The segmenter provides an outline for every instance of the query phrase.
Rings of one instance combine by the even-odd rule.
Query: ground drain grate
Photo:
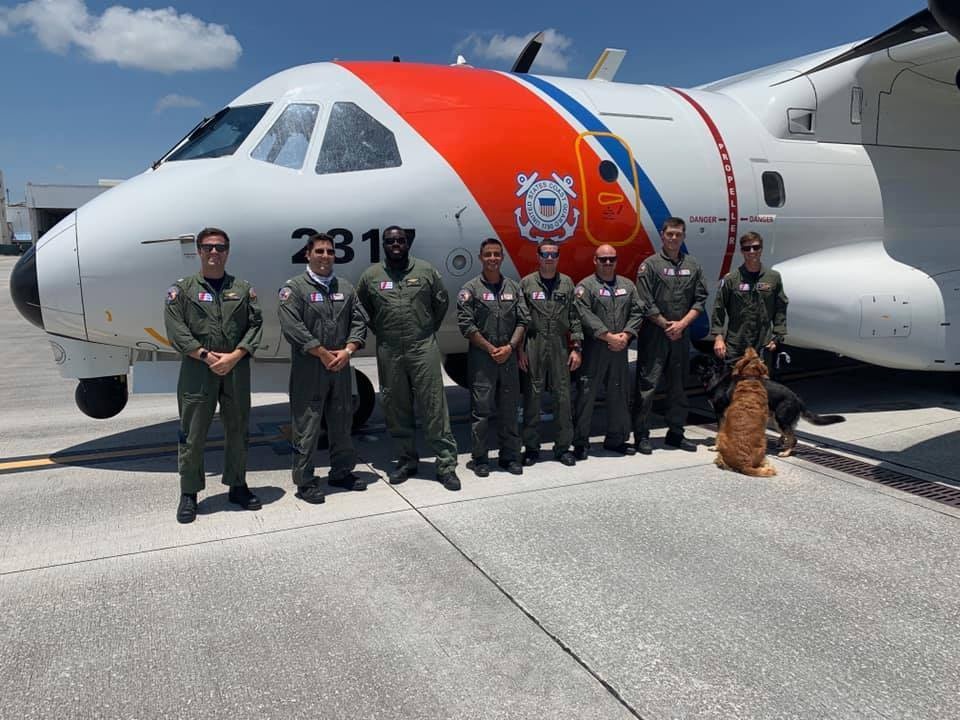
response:
[[[913,477],[889,468],[872,465],[868,463],[808,446],[798,445],[794,451],[794,456],[824,467],[841,471],[854,476],[945,504],[960,509],[960,487],[955,487]]]

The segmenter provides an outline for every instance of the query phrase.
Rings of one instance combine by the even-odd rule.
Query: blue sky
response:
[[[98,178],[127,178],[142,171],[200,120],[269,74],[294,65],[328,59],[389,59],[394,53],[409,61],[451,63],[461,51],[474,66],[508,69],[517,49],[536,30],[552,30],[534,72],[584,77],[605,46],[629,50],[617,80],[687,87],[871,35],[926,7],[920,0],[877,0],[873,3],[820,0],[792,3],[749,0],[651,4],[632,0],[611,0],[601,3],[482,0],[478,2],[331,2],[170,0],[170,4],[129,2],[115,5],[91,0],[0,0],[0,67],[3,71],[0,129],[0,165],[13,201],[22,200],[25,183],[95,183]]]

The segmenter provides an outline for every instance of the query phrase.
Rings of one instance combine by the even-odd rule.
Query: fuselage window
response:
[[[251,154],[254,159],[294,169],[298,169],[302,167],[320,108],[314,104],[291,104],[286,108]]]
[[[329,174],[395,167],[401,166],[401,160],[394,134],[353,102],[337,102],[332,107],[316,168],[317,174]]]
[[[242,106],[226,108],[217,113],[210,121],[197,127],[190,135],[184,145],[171,154],[166,160],[173,161],[213,158],[232,155],[254,128],[270,107],[270,103],[256,105]]]
[[[768,207],[782,207],[785,203],[785,192],[784,183],[781,175],[778,172],[768,171],[762,173],[762,184],[765,202]]]

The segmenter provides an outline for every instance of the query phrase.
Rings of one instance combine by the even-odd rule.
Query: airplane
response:
[[[201,123],[149,169],[82,206],[38,240],[11,272],[11,294],[21,314],[47,333],[63,377],[78,378],[77,405],[90,417],[112,417],[127,404],[129,373],[134,391],[172,391],[179,363],[163,333],[163,297],[172,281],[197,271],[195,232],[207,225],[223,227],[233,240],[228,270],[258,286],[265,320],[262,345],[254,358],[254,390],[286,390],[289,353],[277,320],[277,288],[302,270],[304,240],[318,230],[336,238],[337,272],[355,282],[367,265],[380,261],[382,229],[394,224],[408,228],[414,254],[437,266],[451,295],[480,268],[477,256],[480,239],[497,236],[508,250],[503,272],[517,277],[535,270],[537,242],[548,237],[562,244],[561,270],[577,280],[591,274],[594,248],[604,242],[619,248],[618,272],[633,278],[642,260],[659,249],[658,232],[666,216],[681,216],[687,223],[686,246],[706,268],[711,294],[732,265],[738,236],[753,229],[765,237],[765,262],[781,272],[789,297],[789,345],[823,349],[886,367],[960,372],[960,206],[954,198],[954,178],[960,176],[960,7],[952,0],[930,0],[926,9],[872,38],[689,89],[614,82],[623,51],[607,50],[586,80],[529,74],[541,38],[531,41],[510,73],[470,67],[461,57],[455,67],[396,62],[328,61],[291,68],[267,78]],[[438,335],[448,374],[463,384],[466,343],[457,330],[452,307]],[[363,423],[374,406],[370,380],[355,371],[356,423]],[[705,337],[709,327],[702,321],[695,338]]]

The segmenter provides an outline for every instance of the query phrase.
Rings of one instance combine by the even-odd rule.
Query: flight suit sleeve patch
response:
[[[284,287],[279,290],[278,295],[280,302],[285,302],[291,297],[292,293],[292,289],[289,287]]]
[[[458,301],[462,303],[468,302],[471,299],[472,295],[470,291],[466,289],[462,289],[458,294]]]
[[[575,296],[578,298],[582,298],[586,292],[585,288],[581,285],[580,285],[576,287],[575,292]]]
[[[176,286],[170,286],[166,292],[166,303],[169,304],[175,302],[179,294],[179,288]]]
[[[250,299],[255,299],[257,298],[257,294],[255,288],[251,286],[248,293]]]
[[[645,273],[647,269],[647,266],[645,262],[641,264],[639,268],[638,273],[641,274]]]

